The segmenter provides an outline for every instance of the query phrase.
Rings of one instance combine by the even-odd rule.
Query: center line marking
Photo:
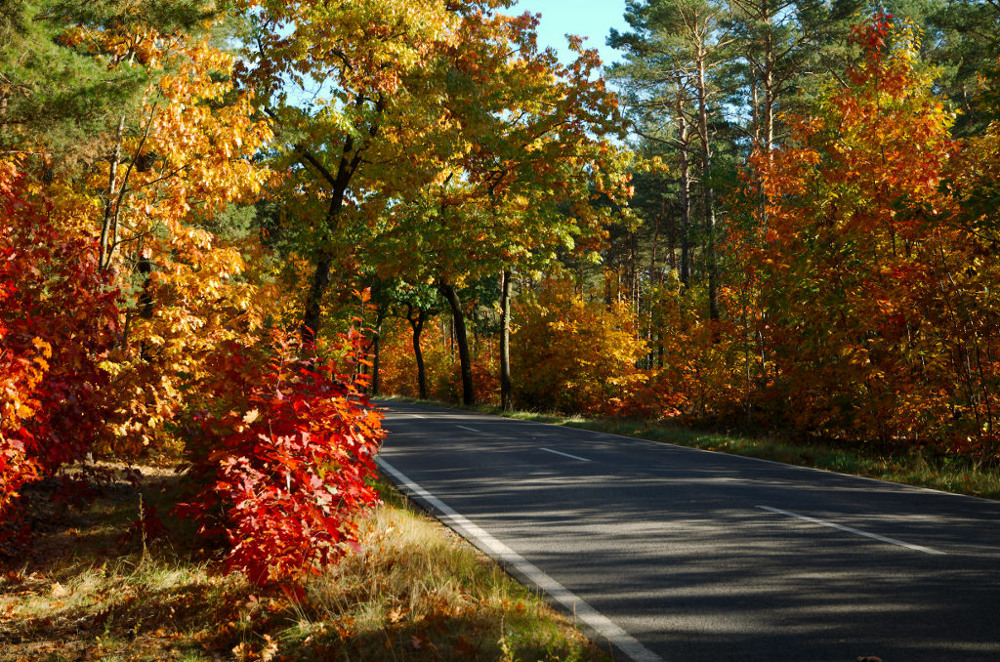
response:
[[[474,428],[469,427],[460,425],[457,425],[456,427],[469,431],[476,433],[479,433],[480,431]]]
[[[946,553],[932,548],[908,543],[895,539],[830,522],[808,516],[758,504],[757,508],[770,512],[783,515],[862,536],[877,540],[882,542],[933,555],[946,555]]]
[[[587,462],[592,461],[589,459],[566,453],[554,450],[548,448],[540,447],[540,450],[555,454],[562,456],[580,461]]]
[[[663,658],[647,648],[603,614],[506,545],[463,516],[402,473],[379,455],[375,460],[381,468],[392,476],[396,484],[404,487],[438,511],[441,520],[491,557],[513,568],[573,614],[613,644],[635,662],[664,662]]]

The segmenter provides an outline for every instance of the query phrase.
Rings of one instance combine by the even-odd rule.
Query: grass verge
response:
[[[606,660],[610,658],[545,601],[506,575],[498,566],[433,519],[413,507],[388,482],[379,485],[384,501],[362,524],[361,553],[350,555],[337,567],[308,581],[298,598],[280,591],[260,592],[238,576],[218,576],[211,572],[214,550],[201,550],[185,524],[165,518],[170,536],[151,542],[117,537],[138,515],[140,493],[146,507],[167,511],[177,496],[177,478],[166,471],[143,468],[145,478],[139,488],[121,482],[84,512],[54,509],[41,491],[29,495],[37,530],[32,548],[21,557],[0,563],[0,662],[75,660],[531,660]]]
[[[992,499],[1000,499],[1000,470],[976,462],[966,457],[942,455],[930,449],[920,447],[894,452],[878,448],[834,443],[793,441],[773,436],[754,437],[703,431],[674,424],[637,420],[600,420],[538,412],[503,412],[496,406],[478,406],[470,409],[478,412],[546,423],[573,427],[786,463]],[[461,409],[460,405],[393,396],[383,399]]]

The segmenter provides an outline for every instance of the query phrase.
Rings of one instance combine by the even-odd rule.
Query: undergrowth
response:
[[[224,550],[204,549],[187,522],[164,518],[168,534],[157,539],[118,536],[139,514],[139,493],[145,505],[166,513],[179,492],[178,479],[167,470],[146,467],[139,488],[120,483],[82,513],[52,506],[43,489],[27,492],[37,524],[31,547],[0,561],[0,662],[75,660],[526,660],[604,660],[610,658],[539,596],[514,581],[489,559],[410,504],[387,482],[376,485],[385,499],[361,524],[360,553],[352,553],[324,574],[306,580],[302,593],[255,587],[238,574],[216,574]]]

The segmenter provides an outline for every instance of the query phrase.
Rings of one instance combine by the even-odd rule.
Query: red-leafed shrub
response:
[[[203,535],[224,535],[229,545],[224,569],[240,571],[257,584],[278,580],[292,580],[337,561],[356,540],[356,520],[361,510],[378,502],[378,495],[368,480],[375,473],[374,458],[382,438],[381,414],[374,409],[352,376],[337,373],[334,360],[286,359],[287,349],[279,346],[278,357],[264,362],[253,352],[230,350],[221,362],[219,374],[229,379],[231,397],[224,412],[196,416],[202,449],[190,472],[201,490],[177,512],[198,519]]]
[[[9,164],[0,165],[0,516],[4,516],[21,486],[37,478],[54,474],[63,465],[85,457],[107,415],[109,376],[99,365],[118,341],[118,292],[110,288],[108,275],[98,268],[96,241],[87,236],[74,236],[57,228],[52,207],[44,200],[30,194],[24,178]]]

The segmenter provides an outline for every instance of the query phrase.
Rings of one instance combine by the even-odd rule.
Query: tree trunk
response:
[[[137,306],[140,317],[148,320],[153,318],[154,312],[154,304],[151,291],[152,285],[152,281],[150,275],[152,272],[152,263],[148,257],[140,254],[137,264],[137,271],[143,275],[143,280],[142,291],[138,298]]]
[[[381,330],[385,314],[381,309],[377,315],[375,325],[372,345],[373,355],[373,365],[372,384],[371,388],[373,396],[378,396],[380,387],[380,342]]]
[[[460,300],[454,287],[449,284],[442,282],[439,286],[441,292],[448,302],[451,309],[454,326],[454,334],[459,353],[462,384],[462,394],[463,404],[470,406],[475,404],[475,397],[471,366],[471,358],[466,326]]]
[[[685,285],[689,284],[691,271],[690,264],[691,247],[690,243],[691,199],[690,191],[691,183],[688,148],[690,141],[688,135],[687,121],[683,112],[683,103],[680,90],[679,89],[677,106],[679,127],[678,128],[678,140],[681,146],[679,151],[680,165],[681,236],[681,251],[680,280]]]
[[[153,265],[149,258],[144,256],[140,248],[139,258],[137,262],[137,271],[143,275],[143,281],[142,290],[138,298],[137,305],[137,313],[142,319],[151,320],[154,316],[154,300],[152,294],[152,282],[151,275]],[[140,345],[140,357],[145,361],[149,361],[152,357],[150,353],[150,348],[144,340]]]
[[[117,220],[118,214],[116,200],[119,192],[118,181],[118,168],[121,162],[122,154],[122,144],[124,135],[126,116],[122,115],[118,124],[116,135],[116,142],[110,158],[109,168],[108,187],[105,200],[99,248],[99,268],[106,269],[110,267],[112,254],[117,243]]]
[[[311,286],[306,300],[305,311],[300,334],[305,347],[315,347],[321,321],[322,301],[330,282],[334,255],[331,249],[323,248],[318,251],[315,270]],[[335,184],[325,221],[328,231],[332,234],[338,226],[347,184],[354,170],[347,170],[343,160],[337,180],[332,180]]]
[[[774,139],[774,114],[776,90],[775,89],[774,70],[777,63],[774,51],[773,36],[774,27],[772,23],[774,17],[769,3],[765,1],[762,5],[761,16],[766,25],[764,49],[764,70],[763,74],[764,98],[763,116],[764,128],[764,151],[768,156],[769,162]]]
[[[697,58],[698,80],[697,90],[698,104],[698,128],[702,145],[701,155],[702,167],[702,183],[704,191],[704,227],[706,234],[706,243],[705,256],[709,279],[709,318],[714,321],[719,319],[718,298],[718,269],[716,251],[714,189],[709,183],[712,157],[708,119],[707,102],[708,94],[705,55],[701,52]]]
[[[330,275],[332,264],[332,255],[327,251],[322,251],[318,257],[312,282],[306,302],[304,316],[301,329],[301,336],[305,346],[310,347],[315,345],[321,319],[321,306],[323,297],[330,282]]]
[[[508,412],[513,410],[512,391],[512,381],[510,367],[510,356],[509,349],[510,333],[511,273],[509,269],[505,269],[502,274],[501,289],[501,333],[500,366],[501,407],[502,411]]]
[[[426,311],[418,309],[416,318],[413,317],[413,310],[412,306],[408,306],[407,319],[413,329],[412,342],[417,366],[418,388],[419,398],[423,400],[427,400],[428,396],[425,365],[422,354],[421,345],[421,338],[423,327],[427,317]]]
[[[657,272],[657,264],[659,239],[661,234],[662,223],[666,209],[666,197],[664,196],[661,200],[660,208],[654,222],[654,229],[651,241],[649,269],[649,282],[650,288],[659,283],[660,279]]]
[[[330,203],[325,219],[325,234],[327,238],[332,237],[338,228],[341,214],[350,181],[362,163],[362,155],[365,150],[364,146],[355,149],[354,137],[347,136],[335,175],[328,170],[317,158],[305,150],[297,147],[297,151],[303,164],[313,167],[331,186],[329,197]],[[333,250],[327,245],[317,251],[316,269],[307,299],[300,334],[305,347],[315,346],[321,320],[321,309],[322,301],[331,280],[330,275],[334,257]],[[375,123],[368,128],[368,135],[373,138],[378,134],[379,125]],[[376,113],[381,113],[384,107],[380,97],[376,104]],[[356,103],[363,103],[360,98]]]

